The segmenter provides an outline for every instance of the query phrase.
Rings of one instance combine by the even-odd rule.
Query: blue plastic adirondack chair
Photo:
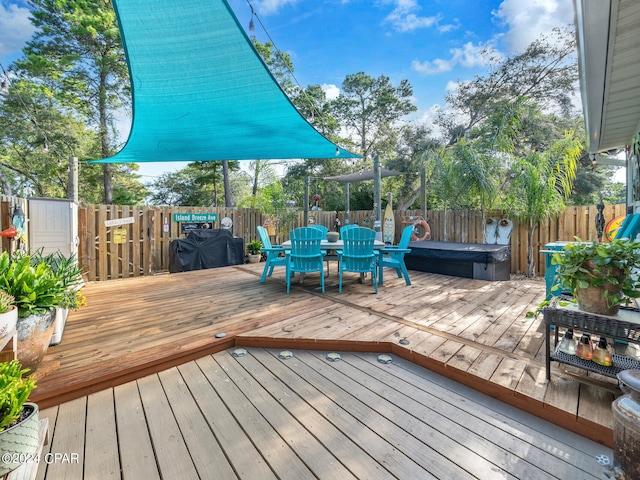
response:
[[[260,250],[266,254],[266,261],[260,282],[264,284],[266,277],[272,275],[274,267],[279,266],[286,266],[286,256],[280,256],[280,253],[284,253],[284,249],[280,246],[272,246],[268,233],[265,227],[258,225],[257,229],[263,248]]]
[[[326,239],[326,235],[328,231],[328,229],[326,226],[317,224],[307,226],[310,228],[314,228],[317,229],[323,233],[323,239]]]
[[[290,293],[291,276],[295,273],[307,273],[316,271],[320,272],[320,277],[322,292],[325,292],[323,261],[324,261],[324,254],[320,247],[323,234],[319,229],[307,227],[301,227],[290,231],[291,250],[287,250],[286,255],[286,273],[287,293]]]
[[[323,240],[327,239],[328,228],[326,226],[317,224],[312,224],[314,225],[309,225],[309,228],[313,228],[317,229],[323,233]],[[332,254],[327,255],[327,251],[323,250],[323,255],[325,255],[325,259],[327,264],[327,275],[329,275],[329,262],[332,260],[337,260],[336,256]]]
[[[337,251],[339,259],[339,292],[342,293],[343,276],[343,272],[371,273],[373,286],[377,295],[378,291],[378,286],[376,277],[378,253],[374,251],[375,231],[364,227],[357,227],[344,230],[342,239],[344,244],[343,249]]]
[[[343,232],[350,229],[355,228],[359,227],[358,226],[357,224],[349,224],[342,226],[340,229],[340,234],[341,238],[342,238],[344,234]]]
[[[383,251],[381,259],[380,277],[380,281],[382,281],[382,269],[386,267],[395,269],[399,279],[404,275],[406,285],[411,285],[407,269],[405,264],[404,257],[405,253],[409,253],[412,251],[408,247],[414,227],[412,224],[403,229],[402,235],[399,244],[396,246],[386,246]]]

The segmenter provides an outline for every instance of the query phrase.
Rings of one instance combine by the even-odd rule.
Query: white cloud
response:
[[[403,32],[413,31],[422,28],[427,28],[437,24],[440,19],[440,15],[434,16],[420,16],[415,13],[421,9],[416,0],[385,0],[383,4],[392,4],[396,6],[391,13],[385,19],[385,23],[390,23],[396,31]]]
[[[484,54],[490,51],[495,55],[498,53],[486,44],[475,45],[469,41],[461,48],[455,48],[448,51],[452,54],[450,59],[437,59],[421,62],[417,60],[412,61],[411,69],[423,75],[434,75],[448,72],[457,66],[461,66],[466,68],[481,67],[488,65],[488,61]]]
[[[327,100],[332,100],[336,99],[339,96],[340,92],[340,88],[333,84],[321,84],[320,86],[323,91],[325,92]]]
[[[542,34],[548,33],[555,27],[567,24],[574,23],[574,12],[571,0],[504,0],[496,11],[492,12],[495,17],[509,28],[502,39],[509,50],[519,52],[525,49]]]
[[[452,23],[439,25],[438,28],[437,26],[439,32],[443,33],[447,33],[456,30],[460,28],[460,21],[456,18],[454,18]]]
[[[450,93],[456,91],[460,83],[459,81],[450,81],[452,80],[448,81],[445,87],[445,91],[448,93]]]
[[[259,13],[267,15],[271,14],[276,13],[283,7],[290,4],[294,4],[298,2],[298,0],[259,0],[261,1],[254,2],[256,9]]]
[[[29,20],[30,10],[25,7],[21,7],[16,4],[8,4],[3,1],[0,5],[0,44],[0,59],[21,50],[34,33],[35,29]]]

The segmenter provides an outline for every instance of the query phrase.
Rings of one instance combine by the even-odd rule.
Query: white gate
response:
[[[28,198],[29,241],[28,248],[32,253],[41,249],[44,255],[59,252],[66,256],[73,255],[77,257],[78,235],[78,206],[75,202],[66,199]]]

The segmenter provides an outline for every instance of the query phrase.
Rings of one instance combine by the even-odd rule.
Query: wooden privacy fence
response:
[[[180,223],[174,221],[174,213],[217,214],[219,219],[212,227],[219,228],[223,217],[229,217],[233,223],[231,231],[235,236],[243,238],[245,244],[258,238],[256,227],[272,219],[255,209],[218,208],[212,207],[173,207],[81,205],[79,209],[79,248],[78,255],[89,281],[114,279],[168,272],[169,268],[169,246],[172,241],[185,237],[180,230]],[[557,218],[544,222],[535,232],[533,247],[537,275],[545,275],[545,255],[538,252],[548,243],[559,241],[573,241],[576,236],[584,240],[597,239],[595,222],[597,211],[595,207],[570,207]],[[431,240],[473,243],[482,243],[483,235],[481,212],[462,210],[444,212],[433,210],[427,212],[426,219],[431,227]],[[510,243],[512,251],[511,260],[511,272],[517,274],[526,272],[527,244],[527,229],[515,221]],[[315,211],[308,214],[316,223],[335,229],[337,216],[341,225],[345,224],[345,212]],[[395,212],[396,242],[400,237],[403,227],[412,224],[410,217],[419,218],[420,211]],[[303,212],[299,212],[290,227],[280,228],[272,239],[275,244],[288,239],[289,228],[302,226],[304,222]],[[350,212],[349,222],[373,228],[372,211]],[[605,206],[604,212],[605,222],[626,213],[625,204]],[[489,216],[499,219],[503,218],[502,212],[494,212]]]

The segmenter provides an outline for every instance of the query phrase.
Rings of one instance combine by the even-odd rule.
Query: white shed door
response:
[[[77,234],[78,228],[77,211],[77,204],[70,200],[58,199],[28,198],[28,210],[29,250],[33,252],[43,249],[42,253],[46,255],[58,251],[66,256],[73,255],[77,257]]]

